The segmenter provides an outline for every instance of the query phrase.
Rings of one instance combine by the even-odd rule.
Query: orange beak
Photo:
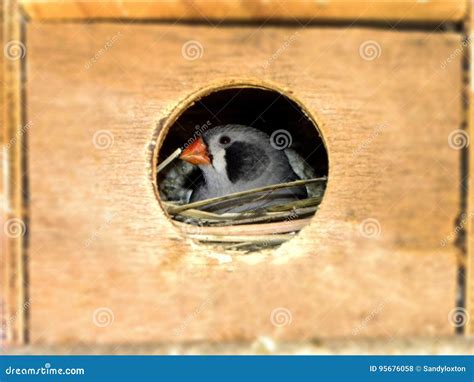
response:
[[[182,152],[179,158],[192,164],[196,165],[203,164],[208,164],[206,165],[212,164],[208,153],[208,149],[206,145],[201,137],[198,138]]]

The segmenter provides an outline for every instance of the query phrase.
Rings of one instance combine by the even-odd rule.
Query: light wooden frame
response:
[[[391,20],[395,23],[429,23],[435,25],[445,22],[462,24],[468,37],[473,38],[474,13],[469,0],[437,0],[421,2],[415,0],[401,1],[370,1],[347,0],[334,2],[294,1],[288,7],[291,13],[274,12],[278,0],[238,2],[233,0],[209,1],[205,0],[189,2],[176,0],[162,1],[58,1],[4,0],[1,12],[3,26],[1,36],[4,48],[9,41],[24,42],[23,33],[24,24],[30,20],[40,20],[44,21],[101,19],[106,20],[120,19],[177,20],[215,19],[222,22],[227,20],[250,22],[265,18],[286,21],[310,19],[317,22],[344,23],[353,22],[378,23]],[[3,118],[0,136],[3,149],[1,153],[2,173],[0,184],[0,195],[3,199],[2,212],[2,226],[7,220],[16,219],[28,222],[27,190],[24,175],[24,151],[26,136],[21,130],[24,120],[23,58],[13,60],[6,58],[4,53],[2,57],[4,69],[0,71],[3,87],[2,102]],[[8,343],[20,345],[27,342],[28,313],[27,284],[27,235],[6,236],[2,231],[2,254],[0,261],[2,272],[2,282],[0,297],[4,302],[5,309],[4,317],[15,317],[7,326],[6,338]],[[474,158],[469,150],[464,153],[464,161],[469,162],[468,171],[467,212],[470,219],[466,234],[466,303],[471,319],[465,333],[474,334],[474,248],[473,216],[474,194],[471,183],[474,166]],[[467,120],[466,129],[470,133],[474,112],[472,100],[474,84],[470,71],[471,87],[465,91]],[[472,48],[466,58],[470,63],[474,59]]]

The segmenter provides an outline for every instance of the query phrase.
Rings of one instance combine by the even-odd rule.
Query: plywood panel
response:
[[[316,21],[321,20],[381,21],[402,22],[434,22],[461,21],[466,14],[467,6],[467,0],[434,0],[428,1],[406,0],[400,1],[388,0],[350,0],[322,1],[300,0],[292,1],[270,0],[197,0],[189,1],[177,0],[155,1],[139,1],[135,0],[115,1],[47,0],[22,0],[21,3],[27,15],[34,20],[41,20],[90,19],[94,18],[103,19],[168,19],[213,21],[234,20],[299,20],[303,21],[310,20]]]
[[[28,28],[29,60],[28,117],[33,123],[29,133],[31,200],[31,336],[33,343],[182,341],[201,340],[248,340],[264,334],[285,340],[335,336],[393,336],[450,334],[454,332],[447,316],[454,306],[456,272],[455,221],[459,212],[459,152],[448,144],[448,136],[461,125],[461,56],[455,55],[445,62],[460,45],[460,35],[384,31],[371,29],[222,27],[106,24],[42,25],[32,23]],[[249,255],[225,255],[190,243],[165,217],[156,200],[149,176],[149,146],[157,125],[180,101],[207,85],[246,79],[277,85],[290,92],[317,116],[328,146],[330,161],[328,188],[319,213],[300,235],[274,252]],[[192,61],[182,56],[182,46],[191,39],[200,42],[203,56]],[[375,220],[376,235],[362,234],[361,228]],[[359,54],[369,41],[379,54]],[[93,142],[99,133],[108,139],[100,150]]]

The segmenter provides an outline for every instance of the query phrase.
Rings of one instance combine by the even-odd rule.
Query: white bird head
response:
[[[199,166],[204,176],[205,185],[194,194],[194,198],[202,199],[274,184],[291,181],[298,179],[291,168],[284,150],[279,150],[271,145],[270,137],[265,133],[252,127],[240,125],[223,125],[209,130],[197,139],[182,152],[181,159]]]

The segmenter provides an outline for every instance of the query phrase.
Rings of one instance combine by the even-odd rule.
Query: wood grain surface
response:
[[[32,20],[101,19],[168,19],[212,21],[237,20],[263,20],[314,21],[323,20],[336,21],[340,20],[361,21],[375,21],[404,23],[411,22],[434,22],[461,21],[466,14],[468,0],[432,0],[428,1],[406,0],[331,0],[318,1],[304,0],[285,1],[281,0],[179,0],[138,1],[134,0],[117,1],[63,0],[20,0],[24,11]]]
[[[454,333],[447,316],[455,305],[457,257],[455,226],[460,209],[460,152],[448,145],[448,136],[462,125],[461,74],[460,34],[451,33],[399,32],[360,28],[207,27],[203,26],[107,24],[32,24],[28,26],[28,74],[29,166],[31,223],[29,260],[31,300],[30,333],[32,343],[121,343],[253,340],[259,336],[302,340],[320,337],[442,335]],[[150,176],[150,151],[157,126],[180,103],[204,87],[247,81],[277,86],[305,105],[317,118],[327,145],[330,161],[328,186],[321,208],[311,223],[294,239],[272,252],[243,255],[224,253],[191,243],[165,216],[156,199]],[[192,39],[202,45],[202,57],[192,60],[183,57],[182,46]],[[369,41],[376,50],[375,56],[365,49]]]
[[[2,252],[0,263],[2,276],[0,293],[1,315],[0,345],[3,338],[10,344],[24,344],[26,334],[27,306],[25,302],[27,298],[25,258],[26,232],[27,221],[25,201],[26,197],[25,178],[25,163],[24,150],[25,146],[23,96],[24,90],[23,63],[26,53],[22,34],[24,22],[15,0],[8,0],[3,2],[4,21],[2,33],[3,50],[2,61],[3,66],[2,81],[2,159],[2,173],[3,179],[0,194],[2,203],[0,213],[1,232],[0,241]]]

